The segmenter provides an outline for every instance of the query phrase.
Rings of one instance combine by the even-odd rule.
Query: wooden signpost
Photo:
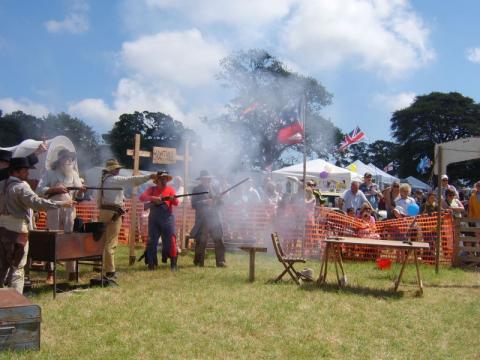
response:
[[[176,148],[154,147],[152,152],[140,150],[140,134],[135,134],[135,149],[127,149],[127,155],[133,157],[134,163],[133,175],[138,175],[139,171],[140,157],[152,157],[152,164],[174,164],[178,161],[184,161],[184,185],[186,186],[188,182],[188,162],[190,161],[189,156],[189,144],[187,139],[185,143],[185,151],[183,156],[176,153]],[[129,233],[129,241],[130,251],[129,264],[133,265],[136,259],[135,250],[135,245],[137,225],[137,187],[133,186],[132,192],[131,213],[130,212],[131,225]],[[184,203],[182,211],[182,227],[180,235],[182,249],[183,247],[183,240],[186,230],[186,207]]]

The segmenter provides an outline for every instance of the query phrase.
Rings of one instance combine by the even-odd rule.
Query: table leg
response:
[[[333,256],[335,269],[337,280],[338,286],[341,287],[341,283],[339,275],[337,263],[338,263],[337,250],[338,246],[334,245],[333,246]]]
[[[339,266],[341,271],[342,277],[340,280],[341,282],[341,286],[345,286],[347,283],[347,278],[344,269],[340,245],[338,245],[337,248],[338,254],[338,258]]]
[[[407,252],[404,259],[398,278],[395,285],[394,291],[397,291],[402,278],[405,266],[409,256],[411,252],[411,250],[407,250]]]
[[[324,256],[324,258],[321,266],[320,271],[319,277],[317,281],[317,285],[320,285],[326,281],[327,271],[328,260],[330,247],[330,243],[327,243],[326,246]]]
[[[255,275],[255,251],[254,249],[250,249],[250,260],[249,277],[249,281],[252,282],[254,281]]]
[[[414,251],[414,258],[416,269],[418,285],[419,285],[419,294],[422,295],[423,295],[423,286],[421,278],[420,273],[418,262],[418,254],[416,248]]]
[[[75,272],[76,282],[78,285],[79,281],[79,262],[77,261],[75,261]]]
[[[56,257],[55,260],[53,264],[53,297],[55,300],[56,296],[57,289],[56,282],[56,265],[57,267],[56,261]]]

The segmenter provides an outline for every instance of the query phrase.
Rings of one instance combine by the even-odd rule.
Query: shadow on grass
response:
[[[314,282],[310,283],[306,283],[302,284],[299,288],[304,291],[320,291],[332,293],[345,293],[362,296],[369,296],[379,298],[388,298],[399,299],[404,297],[404,292],[400,291],[394,292],[393,290],[373,288],[368,287],[348,286],[339,288],[337,284],[329,283],[323,284],[319,286]]]

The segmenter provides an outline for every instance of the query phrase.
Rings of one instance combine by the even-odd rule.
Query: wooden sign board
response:
[[[152,162],[155,164],[172,164],[176,163],[177,159],[176,148],[154,147],[153,150],[153,157]]]

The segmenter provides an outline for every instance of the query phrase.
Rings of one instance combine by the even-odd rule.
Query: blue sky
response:
[[[345,132],[350,132],[357,124],[364,130],[369,141],[390,138],[390,116],[392,111],[409,105],[415,96],[435,91],[457,91],[480,102],[480,27],[478,23],[480,3],[476,1],[336,0],[121,0],[117,1],[69,0],[34,0],[28,1],[0,0],[0,108],[7,112],[19,109],[40,116],[50,112],[66,111],[82,119],[100,133],[108,131],[121,113],[137,110],[161,111],[170,114],[201,132],[200,116],[219,114],[229,97],[214,78],[220,59],[236,50],[256,47],[266,49],[289,65],[291,69],[316,78],[334,95],[333,104],[324,109],[324,115]]]

